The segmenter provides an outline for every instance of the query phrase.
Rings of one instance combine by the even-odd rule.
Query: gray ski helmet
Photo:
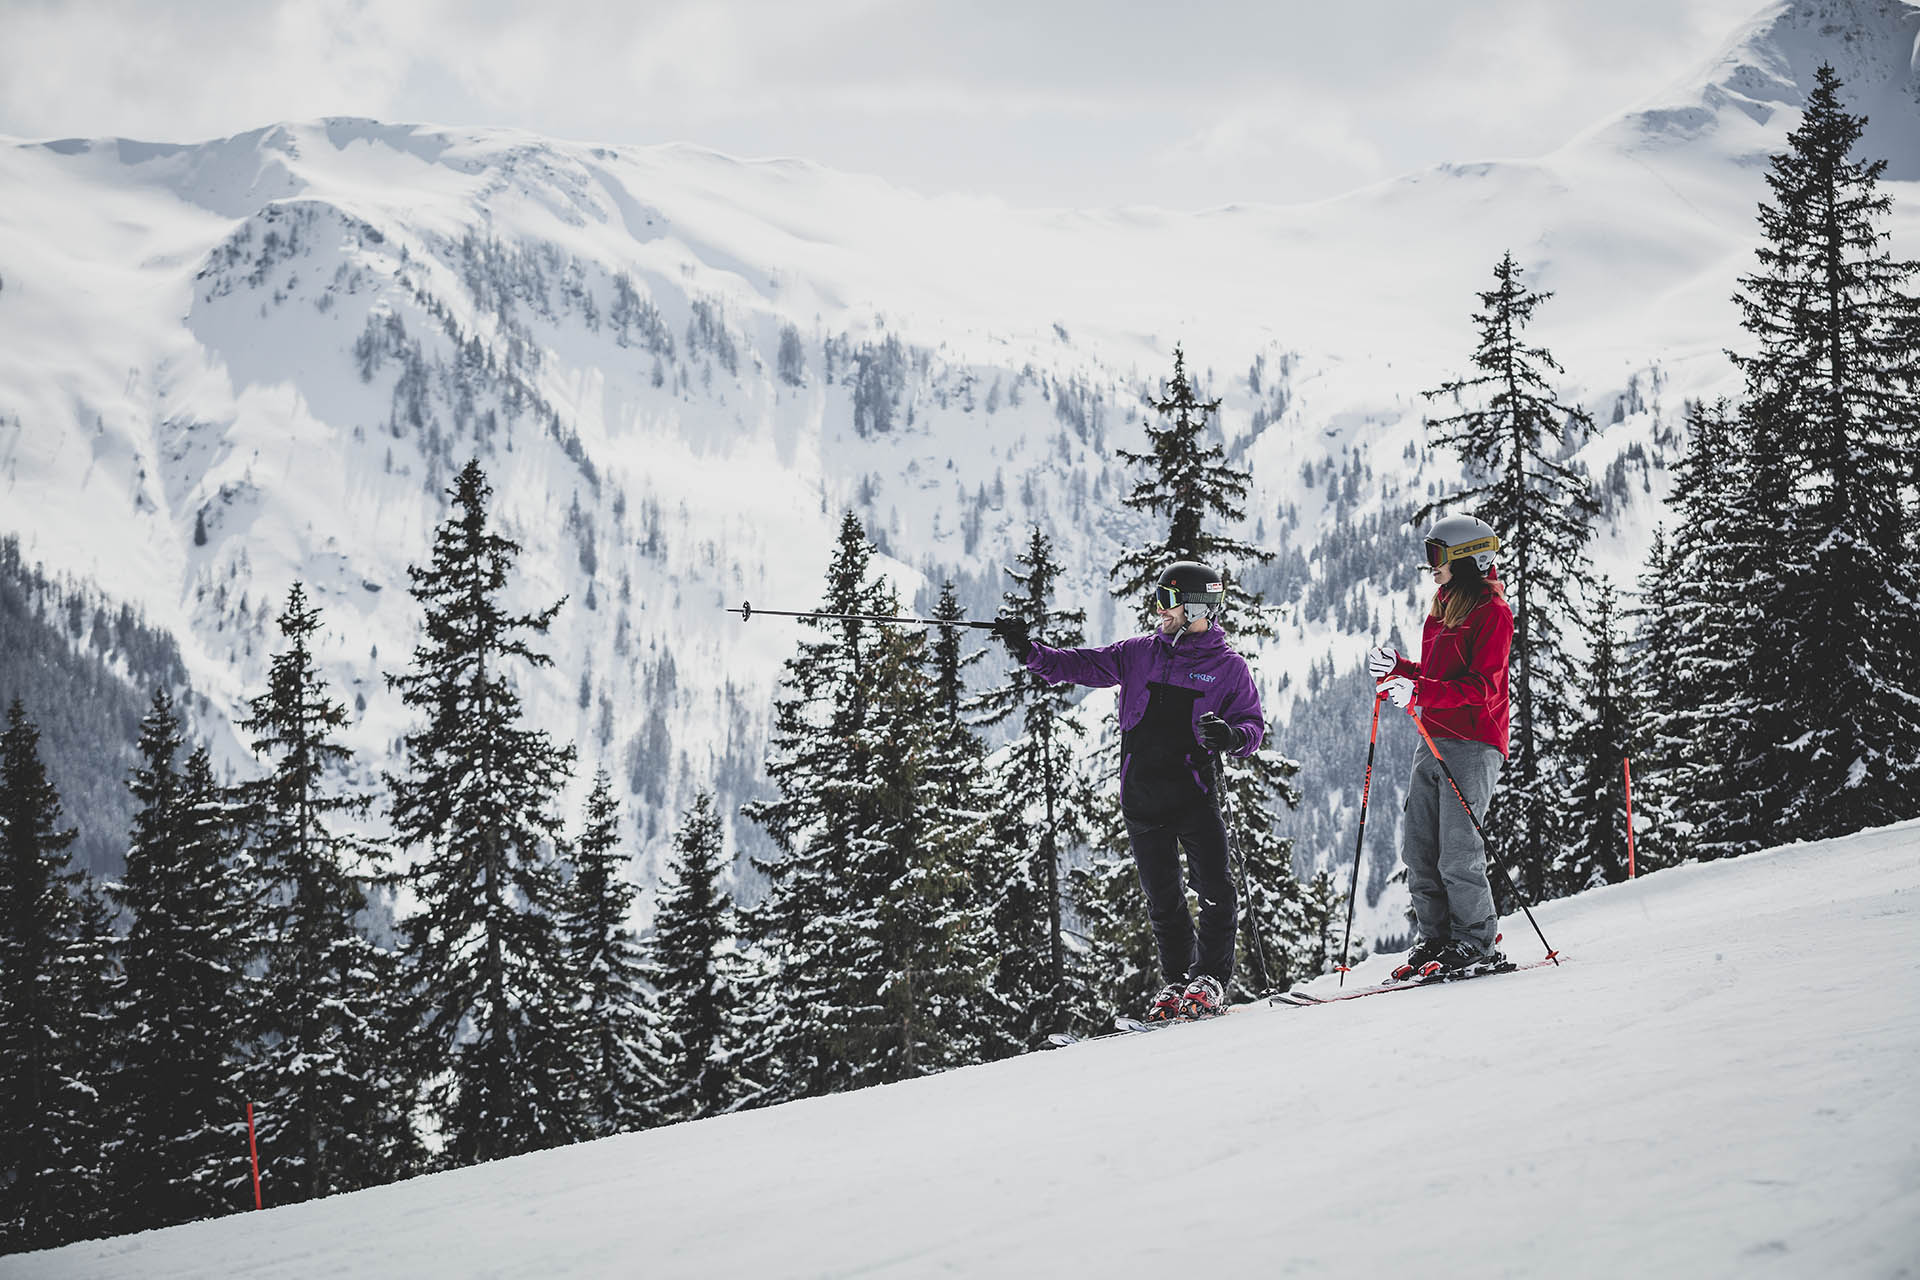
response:
[[[1444,517],[1434,522],[1427,532],[1424,544],[1427,565],[1431,570],[1454,560],[1472,559],[1483,575],[1494,564],[1494,555],[1501,547],[1501,540],[1489,524],[1475,516],[1460,514]]]
[[[1181,561],[1168,565],[1159,576],[1154,595],[1155,604],[1169,610],[1185,607],[1188,620],[1193,621],[1220,615],[1224,609],[1225,597],[1224,580],[1215,570],[1199,562]]]

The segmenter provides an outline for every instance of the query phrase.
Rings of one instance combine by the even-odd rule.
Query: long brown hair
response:
[[[1438,618],[1444,627],[1449,629],[1459,627],[1475,609],[1492,595],[1504,593],[1499,579],[1484,576],[1471,557],[1451,562],[1451,578],[1448,584],[1437,589],[1430,611],[1430,616]]]

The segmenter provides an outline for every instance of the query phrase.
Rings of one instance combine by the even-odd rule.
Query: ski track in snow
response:
[[[1663,873],[1545,905],[1535,913],[1566,966],[1315,1009],[1246,1006],[1233,1018],[1169,1035],[1120,1037],[921,1080],[601,1141],[318,1202],[0,1260],[9,1280],[91,1277],[747,1277],[1095,1275],[1530,1277],[1902,1277],[1920,1273],[1920,1058],[1920,822]],[[1522,916],[1503,922],[1510,952],[1530,959],[1540,948]],[[1376,982],[1392,961],[1380,956],[1350,980]]]

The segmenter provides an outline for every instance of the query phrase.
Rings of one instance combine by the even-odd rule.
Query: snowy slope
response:
[[[1028,211],[963,197],[927,198],[795,160],[743,161],[691,147],[600,147],[514,133],[337,119],[278,125],[194,146],[105,139],[0,144],[0,533],[20,532],[28,559],[88,578],[176,633],[230,763],[243,758],[224,726],[260,680],[286,585],[299,576],[329,619],[326,672],[357,712],[352,739],[372,777],[408,723],[382,678],[402,665],[418,622],[404,571],[424,559],[450,471],[477,451],[489,468],[505,528],[527,546],[520,589],[529,607],[566,595],[546,672],[525,674],[529,711],[558,738],[624,783],[643,837],[716,778],[729,801],[751,787],[789,627],[732,620],[721,605],[803,606],[815,598],[840,511],[855,508],[891,554],[890,575],[909,595],[949,573],[985,609],[1030,521],[1048,527],[1096,636],[1120,628],[1104,569],[1146,526],[1116,504],[1127,477],[1112,450],[1137,444],[1143,406],[1181,340],[1222,409],[1224,438],[1253,471],[1247,535],[1308,554],[1347,520],[1447,484],[1446,462],[1422,455],[1421,391],[1458,372],[1472,347],[1472,298],[1509,247],[1537,286],[1558,291],[1535,327],[1568,371],[1563,397],[1587,406],[1605,429],[1580,455],[1597,477],[1624,450],[1673,432],[1683,398],[1735,389],[1723,349],[1741,341],[1729,295],[1750,259],[1765,154],[1781,147],[1815,63],[1830,57],[1876,117],[1870,144],[1894,156],[1897,248],[1920,256],[1914,6],[1895,0],[1798,0],[1771,5],[1686,83],[1597,126],[1546,157],[1440,167],[1310,206]],[[1257,666],[1277,711],[1316,661],[1357,662],[1371,630],[1411,626],[1417,603],[1401,579],[1356,584],[1377,629],[1289,615]],[[1660,510],[1658,473],[1631,492],[1596,551],[1601,568],[1629,580]],[[1333,503],[1327,467],[1365,464],[1356,506]],[[886,430],[856,428],[875,394],[891,409]],[[615,325],[624,286],[654,319]],[[782,377],[785,333],[799,362]]]
[[[1920,821],[1839,839],[1666,872],[1548,905],[1538,918],[1569,961],[1563,967],[1304,1010],[1243,1005],[1229,1020],[1058,1050],[912,1082],[598,1142],[314,1203],[6,1260],[12,1280],[94,1277],[609,1276],[1415,1275],[1437,1277],[1910,1277],[1920,1252],[1920,996]],[[1523,920],[1504,922],[1515,955],[1539,952]],[[1351,979],[1376,979],[1384,958]]]

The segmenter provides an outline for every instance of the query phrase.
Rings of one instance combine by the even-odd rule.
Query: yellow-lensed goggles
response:
[[[1497,552],[1501,545],[1498,537],[1489,535],[1466,543],[1451,545],[1436,539],[1427,539],[1424,544],[1427,565],[1431,570],[1451,561],[1471,558],[1483,553]]]

